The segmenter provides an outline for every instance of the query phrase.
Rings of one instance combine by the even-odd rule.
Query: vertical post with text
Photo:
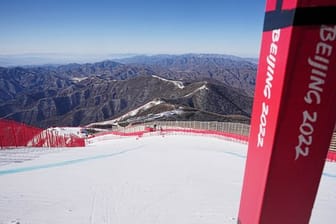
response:
[[[238,218],[240,224],[255,224],[259,223],[272,224],[301,224],[309,222],[336,119],[336,15],[336,1],[332,0],[267,0],[264,27],[252,116],[251,128],[243,187]]]

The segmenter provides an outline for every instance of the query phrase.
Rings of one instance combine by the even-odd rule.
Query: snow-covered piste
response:
[[[179,135],[167,135],[163,136],[148,136],[141,138],[130,137],[126,138],[118,138],[102,141],[94,141],[85,148],[28,148],[4,150],[0,150],[0,224],[19,223],[49,224],[70,223],[90,224],[97,223],[129,224],[140,223],[146,224],[197,223],[202,224],[237,223],[236,219],[238,211],[247,151],[247,145],[228,141],[212,137]],[[336,215],[336,164],[327,162],[325,167],[319,191],[311,218],[311,223],[322,224],[335,223]]]

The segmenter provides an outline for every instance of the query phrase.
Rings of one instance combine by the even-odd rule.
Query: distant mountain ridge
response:
[[[122,59],[117,61],[125,64],[139,66],[148,66],[148,68],[158,74],[159,76],[175,80],[182,80],[191,81],[189,80],[200,81],[210,79],[216,80],[230,86],[242,89],[249,95],[253,96],[254,92],[255,80],[257,69],[257,64],[251,59],[246,59],[229,55],[205,54],[188,54],[184,55],[167,55],[145,56],[134,56],[136,57]]]
[[[107,59],[111,60],[136,56],[138,54],[104,54],[106,55],[98,54],[90,54],[86,55],[78,54],[71,54],[51,53],[47,53],[15,54],[5,55],[0,53],[0,67],[19,67],[17,66],[26,67],[33,67],[49,65],[56,66],[73,63],[89,63],[87,62],[93,63],[98,61],[102,61]]]
[[[160,117],[160,119],[201,120],[225,120],[224,115],[237,115],[241,116],[238,120],[247,123],[251,112],[253,85],[255,79],[256,65],[251,62],[236,58],[228,58],[217,56],[213,57],[209,55],[185,55],[181,56],[155,56],[146,58],[146,63],[138,58],[130,58],[132,63],[109,61],[104,61],[96,63],[72,64],[57,66],[48,66],[0,68],[0,118],[8,118],[41,127],[56,126],[77,126],[116,118],[149,102],[158,99],[164,101],[168,109],[179,108],[189,112],[183,115]],[[164,106],[156,111],[143,112],[141,116],[155,116],[155,113],[164,113]]]

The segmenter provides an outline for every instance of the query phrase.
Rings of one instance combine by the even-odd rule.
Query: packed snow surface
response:
[[[131,224],[137,223],[142,224],[184,224],[188,223],[199,224],[237,223],[237,217],[246,156],[246,145],[209,137],[179,135],[181,136],[152,136],[140,138],[119,138],[103,141],[97,141],[84,148],[40,149],[22,149],[0,150],[0,222],[5,224],[12,223],[57,224],[61,223],[90,224],[96,223]],[[326,163],[317,200],[313,212],[311,223],[335,224],[336,196],[336,163]]]

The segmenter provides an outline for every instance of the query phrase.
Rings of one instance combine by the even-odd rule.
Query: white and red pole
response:
[[[304,224],[309,222],[335,123],[336,117],[336,0],[267,0],[266,12],[253,109],[246,167],[238,217],[240,224]]]

